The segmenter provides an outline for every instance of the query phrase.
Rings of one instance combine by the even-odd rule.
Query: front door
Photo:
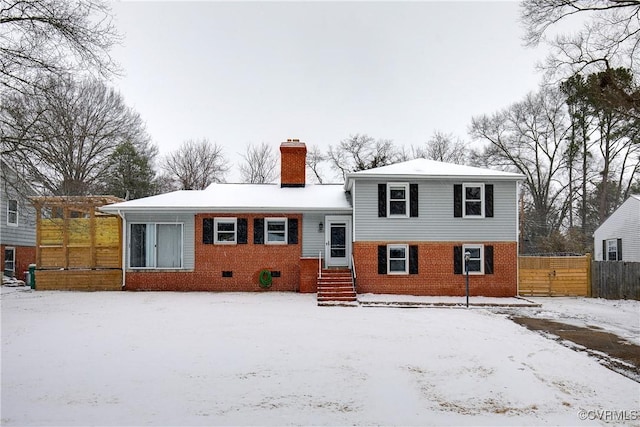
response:
[[[340,266],[349,267],[351,260],[351,216],[328,216],[324,219],[326,224],[325,231],[325,239],[326,251],[325,255],[327,267],[336,267]]]

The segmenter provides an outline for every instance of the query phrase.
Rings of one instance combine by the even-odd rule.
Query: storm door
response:
[[[327,216],[325,220],[326,224],[325,230],[325,239],[326,251],[325,255],[327,267],[350,266],[351,256],[351,216]]]

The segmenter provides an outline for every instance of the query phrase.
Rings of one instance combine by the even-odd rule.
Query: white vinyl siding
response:
[[[380,241],[395,242],[418,241],[517,241],[517,181],[485,181],[494,185],[493,206],[494,218],[481,218],[471,221],[464,218],[454,218],[453,186],[455,182],[451,180],[417,180],[418,188],[418,208],[419,216],[396,221],[389,218],[378,217],[378,184],[386,182],[382,180],[362,179],[357,181],[357,192],[353,195],[355,232],[354,241]]]
[[[317,258],[320,253],[323,258],[325,255],[325,238],[326,216],[339,215],[346,215],[342,212],[310,212],[306,213],[303,213],[301,231],[302,229],[302,256]],[[319,230],[319,224],[322,223],[323,227],[322,231]]]
[[[594,233],[594,260],[599,261],[607,260],[607,253],[603,253],[602,242],[615,239],[621,239],[622,251],[622,261],[633,262],[640,262],[640,196],[631,196],[598,227]]]
[[[21,195],[6,181],[17,179],[14,172],[8,167],[3,166],[0,175],[0,243],[14,247],[22,246],[31,247],[35,247],[36,233],[35,209],[26,196],[36,195],[32,193]],[[17,216],[14,217],[10,214],[15,210],[16,206],[9,206],[9,200],[17,201]]]

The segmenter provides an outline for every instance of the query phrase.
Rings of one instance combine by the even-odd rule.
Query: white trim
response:
[[[6,221],[8,226],[16,227],[19,226],[19,202],[17,199],[13,199],[9,198],[8,200],[7,198],[7,217]],[[15,211],[9,209],[12,201],[14,201],[16,205],[16,207]],[[15,222],[10,222],[9,218],[13,212],[15,215]]]
[[[284,245],[288,244],[288,219],[285,217],[264,217],[264,243],[268,245]],[[268,228],[269,222],[284,222],[284,239],[281,241],[271,241],[268,239],[269,235],[269,230]]]
[[[387,275],[409,275],[409,244],[387,244]],[[391,259],[390,254],[392,249],[398,249],[400,248],[404,249],[405,255],[404,259],[405,263],[405,271],[391,271]],[[398,260],[401,258],[393,258]]]
[[[327,267],[332,266],[344,266],[351,267],[351,263],[352,245],[353,239],[351,235],[352,225],[352,217],[347,215],[327,215],[325,218],[325,260]],[[345,263],[337,263],[332,261],[331,252],[330,237],[331,223],[345,223]]]
[[[237,244],[237,217],[215,217],[214,220],[214,244],[225,245],[233,245]],[[233,241],[220,241],[218,238],[219,233],[218,226],[219,222],[220,223],[234,224]],[[232,233],[229,231],[224,231],[221,233]]]
[[[485,218],[485,183],[471,183],[462,183],[462,210],[463,218]],[[466,208],[466,188],[473,188],[478,186],[480,189],[480,215],[467,215]],[[473,199],[469,202],[477,202],[477,200]]]
[[[410,202],[410,187],[408,182],[388,182],[386,185],[387,192],[386,190],[387,217],[392,218],[409,218]],[[405,208],[405,214],[391,214],[391,188],[392,186],[396,188],[403,188],[405,196],[404,198]],[[401,199],[393,199],[399,201]]]
[[[6,271],[11,271],[13,272],[13,276],[11,277],[15,277],[16,271],[16,248],[11,246],[5,246],[3,256],[4,261],[3,270],[3,274],[5,270]],[[6,267],[6,260],[7,260],[5,256],[7,250],[11,251],[13,254],[13,261],[12,259],[13,265],[13,269],[11,270],[7,270]]]
[[[618,241],[617,237],[612,239],[605,239],[606,243],[606,252],[607,253],[603,254],[603,259],[606,261],[617,261],[621,259],[619,259],[618,248]],[[615,252],[615,258],[617,259],[613,260],[609,259],[609,253],[611,252]],[[610,250],[610,246],[613,246],[613,251]],[[613,243],[613,245],[610,244]]]
[[[464,257],[468,249],[479,249],[480,259],[479,257],[480,265],[480,271],[469,271],[469,275],[484,275],[484,265],[485,261],[484,244],[464,244],[462,248],[463,256],[463,274],[466,274],[465,262]]]

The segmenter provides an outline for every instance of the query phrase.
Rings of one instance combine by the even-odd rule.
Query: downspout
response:
[[[126,283],[126,258],[127,260],[126,251],[127,234],[126,232],[127,228],[125,215],[118,208],[117,213],[121,217],[123,225],[122,226],[122,249],[121,247],[122,255],[122,261],[121,259],[122,267],[122,289],[124,290]]]

